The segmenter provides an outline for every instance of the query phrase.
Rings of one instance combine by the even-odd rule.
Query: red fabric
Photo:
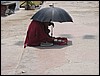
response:
[[[26,45],[31,46],[35,46],[40,45],[41,42],[47,42],[45,41],[52,42],[53,42],[53,39],[48,36],[44,31],[44,27],[43,24],[39,23],[41,22],[36,21],[32,21],[29,26],[28,29],[26,38],[24,43],[24,47],[25,49]]]

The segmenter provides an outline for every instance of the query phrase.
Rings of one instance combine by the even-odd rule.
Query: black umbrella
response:
[[[52,21],[57,22],[73,22],[72,18],[71,17],[64,9],[52,6],[53,7],[49,7],[43,8],[36,13],[35,13],[31,19],[36,20],[42,22],[48,22]]]
[[[54,22],[52,21],[57,22],[73,22],[72,18],[71,17],[65,10],[61,8],[55,7],[52,5],[49,7],[47,7],[40,10],[36,13],[35,13],[31,19],[36,20],[42,22],[52,22],[50,21]],[[51,27],[51,37],[53,34],[53,27]]]

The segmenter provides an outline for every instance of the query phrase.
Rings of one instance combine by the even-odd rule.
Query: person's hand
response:
[[[51,37],[54,39],[55,39],[55,37]]]
[[[52,25],[54,28],[54,23],[50,23],[49,25]]]
[[[55,38],[56,37],[52,37],[53,42]]]

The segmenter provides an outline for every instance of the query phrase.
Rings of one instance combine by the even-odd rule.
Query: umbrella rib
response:
[[[36,20],[41,21],[42,22],[44,17],[43,17],[45,12],[44,11],[46,9],[38,11],[35,17],[37,17]],[[41,13],[41,11],[43,12]],[[40,13],[39,15],[38,13]],[[42,18],[40,19],[40,18]],[[46,8],[47,9],[47,8]]]
[[[56,13],[56,16],[58,14],[59,16],[58,16],[61,20],[60,16],[57,10],[58,9],[55,9]]]
[[[40,18],[40,16],[42,21],[44,13],[44,12],[43,12],[37,17]],[[41,16],[42,16],[42,17],[41,18]]]
[[[54,7],[52,7],[53,11],[52,12],[52,17],[51,18],[53,22],[54,11]]]
[[[71,21],[68,19],[72,19],[68,13],[64,10],[66,14],[66,16],[64,16],[64,13],[63,16],[66,22],[67,21]],[[67,19],[66,17],[67,15],[68,17]],[[61,12],[62,12],[62,11],[61,10]]]
[[[50,10],[48,10],[44,12],[44,15],[46,15],[46,13]],[[43,19],[43,18],[42,17],[42,19]]]
[[[48,12],[51,10],[47,10],[43,12],[37,17],[40,18],[41,16],[41,22],[43,21],[47,22],[45,21],[49,21],[47,20],[48,16],[47,13],[48,15]],[[47,18],[46,17],[45,15],[47,15],[47,16]],[[44,18],[44,16],[45,16],[45,17]]]
[[[63,17],[61,17],[65,19],[63,20],[66,20],[66,16],[64,15],[62,11],[59,12],[61,12]]]

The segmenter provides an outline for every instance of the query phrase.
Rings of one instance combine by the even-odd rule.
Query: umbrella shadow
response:
[[[66,45],[58,45],[48,46],[44,47],[46,46],[37,46],[34,48],[41,49],[61,49],[72,45],[72,41],[68,41],[68,44]]]
[[[70,34],[60,34],[61,37],[73,38],[74,37]]]
[[[94,35],[85,35],[84,34],[83,39],[96,39],[96,36]]]

